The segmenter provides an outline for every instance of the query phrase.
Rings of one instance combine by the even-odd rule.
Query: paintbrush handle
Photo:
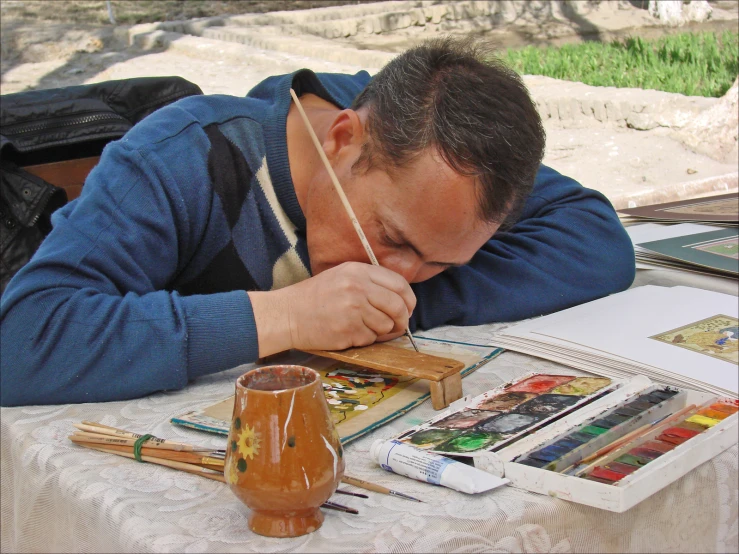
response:
[[[339,504],[330,501],[326,501],[321,507],[325,508],[339,511],[356,515],[359,513],[358,510]]]
[[[106,429],[112,431],[119,431],[119,429],[114,427],[108,426],[97,422],[93,422],[84,420],[81,423],[81,425],[86,425],[103,429]]]
[[[374,483],[368,482],[364,480],[344,475],[342,478],[342,482],[362,488],[368,490],[384,494],[391,494],[391,489]]]
[[[224,461],[192,452],[180,452],[171,450],[142,447],[141,454],[145,456],[199,465],[222,471],[224,465]],[[118,452],[127,452],[133,454],[133,449],[132,445],[124,445],[103,443],[95,442],[95,438],[91,440],[81,436],[73,435],[68,437],[73,443],[85,446],[92,444],[99,444],[103,447]]]
[[[292,97],[309,134],[314,145],[327,171],[335,189],[338,194],[343,205],[362,244],[372,264],[378,266],[380,265],[361,227],[337,177],[325,153],[319,140],[314,131],[298,97],[292,88],[289,90]]]
[[[74,424],[74,427],[80,430],[98,434],[125,438],[138,439],[143,435],[112,427],[106,426],[92,422],[85,421],[83,422]],[[169,445],[173,450],[190,451],[195,449],[192,445],[155,437],[151,437],[148,441],[155,443]]]
[[[75,431],[74,437],[90,442],[101,444],[134,446],[138,439],[122,437],[84,431]],[[209,452],[208,449],[197,450],[191,449],[185,449],[180,446],[147,440],[144,444],[146,448],[172,451],[175,452]]]
[[[343,482],[371,491],[394,496],[417,502],[424,502],[416,498],[401,492],[393,490],[383,486],[372,483],[353,477],[349,477],[345,475],[342,479]]]
[[[369,498],[367,495],[353,492],[341,489],[336,489],[335,493],[347,495],[365,499]]]

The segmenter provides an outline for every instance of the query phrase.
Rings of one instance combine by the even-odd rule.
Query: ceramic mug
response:
[[[323,515],[319,508],[335,491],[344,473],[343,450],[327,404],[319,374],[308,367],[285,365],[258,368],[244,374],[237,379],[234,408],[225,461],[225,477],[235,495],[251,509],[249,524],[251,530],[261,535],[276,537],[295,537],[315,531],[323,523]]]

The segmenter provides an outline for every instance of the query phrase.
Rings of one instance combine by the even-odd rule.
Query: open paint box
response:
[[[717,397],[713,394],[655,384],[644,376],[637,376],[625,383],[607,380],[598,389],[597,377],[577,378],[569,376],[570,381],[526,398],[518,405],[508,404],[506,413],[493,415],[486,420],[479,412],[480,407],[501,408],[506,399],[512,399],[530,384],[543,383],[552,376],[533,374],[473,398],[466,397],[452,404],[448,410],[429,421],[400,435],[398,439],[444,455],[470,459],[476,467],[510,480],[512,486],[615,512],[625,511],[737,442],[737,399]],[[547,405],[548,416],[505,434],[497,433],[492,440],[475,442],[470,440],[486,432],[501,431],[501,423],[513,422],[515,414],[525,415],[535,410],[538,405]],[[579,397],[560,408],[556,407],[562,393]],[[467,428],[439,443],[447,431],[460,431],[453,428],[456,421]]]
[[[606,418],[631,402],[652,392],[665,390],[665,386],[653,384],[646,376],[637,376],[622,387],[507,447],[495,452],[486,452],[474,457],[475,466],[508,479],[516,487],[615,512],[625,511],[728,448],[737,443],[737,423],[739,418],[736,411],[701,432],[690,433],[688,428],[681,436],[671,436],[683,421],[694,419],[700,420],[701,416],[692,416],[671,423],[653,424],[653,430],[601,459],[594,467],[603,469],[620,464],[619,460],[628,456],[629,461],[640,457],[629,454],[649,444],[669,444],[669,439],[678,442],[627,475],[609,483],[596,477],[587,478],[587,473],[580,476],[571,475],[561,472],[567,467],[577,466],[578,461],[596,452],[611,440],[617,440],[641,425],[657,421],[694,404],[698,410],[711,410],[710,406],[718,404],[736,408],[736,400],[719,398],[712,394],[690,390],[670,388],[675,394],[638,416],[641,421],[620,423],[629,427],[619,428],[618,424],[601,435],[594,441],[581,446],[542,467],[526,465],[533,460],[532,455],[568,438],[594,422]]]

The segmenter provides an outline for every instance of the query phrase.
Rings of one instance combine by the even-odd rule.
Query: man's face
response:
[[[352,170],[352,165],[360,154],[361,144],[347,146],[332,160],[334,169],[361,226],[380,264],[400,274],[409,282],[422,282],[452,266],[464,265],[498,228],[498,224],[481,222],[477,214],[474,178],[459,175],[449,167],[435,151],[429,149],[401,169],[389,172],[381,168],[372,169],[367,172]],[[319,175],[308,196],[305,212],[307,221],[307,239],[313,275],[347,261],[356,261],[369,263],[369,259],[327,174],[324,170]]]

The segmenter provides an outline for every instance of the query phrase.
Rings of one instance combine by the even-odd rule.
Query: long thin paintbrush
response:
[[[376,266],[380,265],[362,229],[338,179],[315,133],[298,97],[292,88],[290,92],[293,99],[315,147],[322,161],[336,191],[367,254],[372,264]],[[407,327],[405,333],[416,352],[420,352],[410,331]]]
[[[423,502],[423,501],[401,492],[393,490],[383,486],[350,476],[344,475],[342,479],[344,483],[352,485],[371,491],[394,496],[417,502]]]

